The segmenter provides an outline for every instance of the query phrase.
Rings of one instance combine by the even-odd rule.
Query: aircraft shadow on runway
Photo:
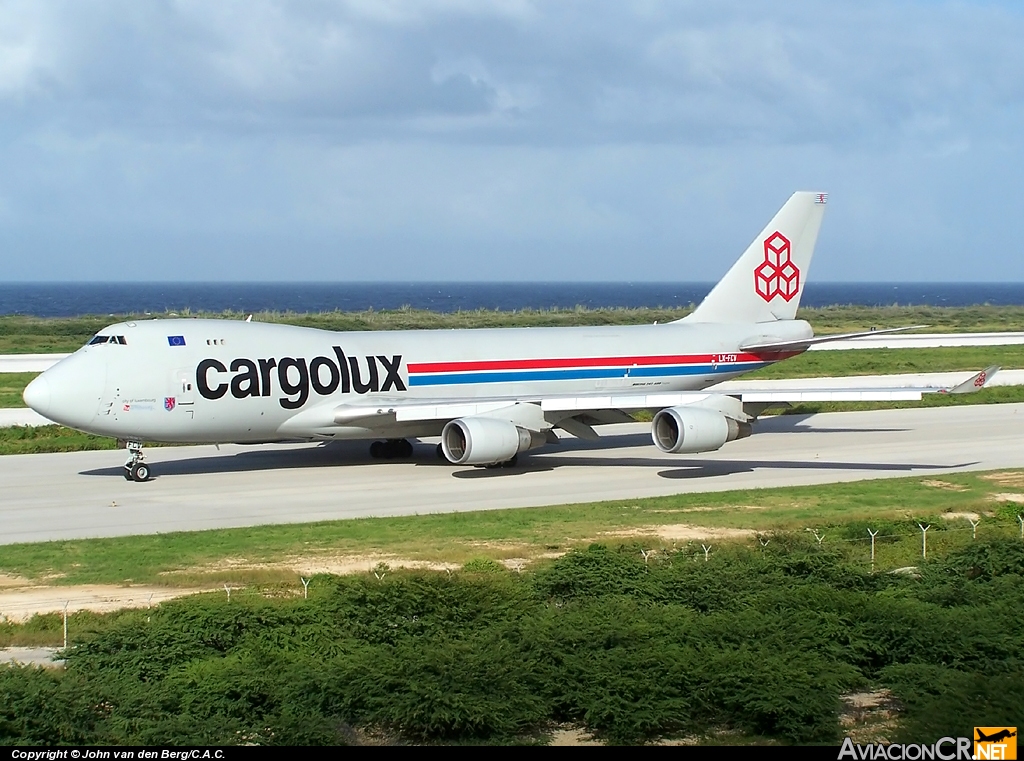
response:
[[[540,472],[552,471],[566,466],[583,467],[639,467],[664,468],[656,474],[667,479],[711,478],[761,470],[816,470],[898,472],[910,472],[916,470],[941,470],[967,467],[978,463],[942,464],[847,462],[815,460],[811,461],[763,460],[705,460],[685,459],[686,455],[680,455],[680,460],[675,462],[660,458],[645,458],[627,457],[610,459],[600,458],[549,456],[520,459],[519,464],[513,468],[470,468],[454,471],[451,476],[458,479],[498,478]]]
[[[346,466],[363,466],[393,462],[413,462],[424,465],[451,465],[436,458],[434,446],[416,445],[413,456],[407,460],[376,460],[369,456],[367,442],[330,442],[332,443],[285,449],[266,449],[255,446],[251,449],[234,453],[228,452],[160,461],[159,454],[147,458],[154,480],[164,475],[180,475],[245,472],[308,468],[322,468]],[[123,465],[82,471],[79,475],[94,476],[124,476]]]
[[[762,418],[753,423],[755,435],[768,432],[773,433],[880,433],[906,432],[912,429],[887,427],[883,428],[866,426],[851,428],[840,428],[821,425],[822,420],[816,425],[811,421],[816,415],[810,414],[797,414],[789,415],[781,414]]]
[[[576,451],[601,450],[637,447],[654,447],[650,433],[639,433],[635,434],[605,435],[595,440],[576,439],[568,437],[561,438],[558,446],[536,450],[538,452],[556,452],[560,449]],[[756,422],[752,440],[767,433],[818,433],[823,434],[846,433],[892,433],[905,432],[913,429],[899,428],[820,428],[805,424],[805,420],[782,420],[782,415],[777,419]],[[805,418],[810,416],[785,416],[795,418]]]
[[[241,452],[199,456],[161,462],[151,457],[150,463],[154,479],[164,475],[241,472],[316,467],[362,466],[404,460],[386,461],[375,460],[368,455],[368,443],[363,441],[335,441],[329,443],[285,450],[255,448]],[[605,458],[600,460],[575,457],[563,460],[552,460],[562,452],[577,452],[654,447],[649,433],[603,435],[595,441],[563,437],[558,445],[541,448],[520,459],[518,468],[459,471],[461,477],[480,477],[476,474],[502,475],[549,470],[564,465],[615,465],[664,467],[667,461],[657,458]],[[816,428],[805,423],[809,415],[791,415],[767,419],[756,424],[758,433],[786,433],[897,432],[907,430],[896,428]],[[436,458],[433,444],[415,443],[413,457],[403,461],[426,467],[435,466],[452,467],[448,462]],[[113,466],[83,471],[80,475],[95,476],[124,476],[123,467]]]
[[[155,479],[163,475],[176,475],[243,472],[318,467],[343,467],[406,462],[421,467],[455,467],[446,461],[436,457],[434,444],[415,443],[413,457],[396,460],[377,460],[369,457],[367,441],[342,441],[289,449],[262,449],[258,446],[242,452],[214,454],[160,461],[158,453],[147,458]],[[647,434],[629,434],[618,436],[609,436],[595,442],[564,438],[563,444],[541,448],[537,453],[564,450],[654,447]],[[119,465],[82,471],[79,475],[124,477],[124,468]],[[530,458],[526,456],[519,459],[525,464]],[[614,464],[614,460],[604,459],[605,464]],[[509,474],[516,469],[503,469]]]
[[[962,468],[977,464],[976,462],[945,465],[910,463],[880,463],[813,461],[785,461],[733,460],[731,461],[707,461],[687,463],[686,466],[659,472],[660,477],[670,479],[684,479],[723,476],[765,469],[780,470],[827,470],[850,471],[906,472],[917,470],[943,470],[951,468]]]
[[[457,467],[435,457],[434,445],[416,444],[412,459],[385,461],[371,459],[363,442],[335,442],[325,445],[288,449],[262,449],[150,463],[156,479],[163,475],[188,475],[264,471],[309,468],[330,468],[404,462],[419,467],[436,467],[455,468],[451,476],[461,479],[504,477],[556,470],[565,467],[632,467],[659,469],[659,477],[681,479],[723,476],[762,469],[831,470],[894,472],[917,470],[935,470],[967,466],[975,463],[951,465],[947,464],[841,462],[825,460],[798,461],[788,460],[739,460],[695,459],[684,454],[672,460],[664,456],[640,457],[634,455],[591,457],[570,453],[616,449],[623,450],[654,447],[647,435],[630,434],[606,437],[596,441],[571,440],[560,446],[545,447],[520,457],[517,466],[510,468]],[[124,477],[123,466],[115,466],[81,471],[82,476]]]
[[[156,479],[163,475],[190,475],[204,473],[241,473],[259,470],[287,470],[298,468],[370,467],[395,463],[406,463],[420,467],[459,467],[437,457],[433,445],[416,444],[411,458],[396,460],[376,460],[370,457],[366,441],[333,441],[325,445],[315,445],[286,450],[268,450],[254,449],[243,452],[213,454],[160,462],[159,454],[146,459]],[[545,461],[530,456],[546,452],[612,449],[622,449],[634,447],[653,447],[649,436],[631,434],[622,436],[606,436],[613,440],[590,441],[571,440],[571,445],[547,447],[519,458],[520,467],[499,469],[509,475],[519,470],[551,470],[553,466],[540,464]],[[80,471],[80,475],[109,476],[124,476],[124,467],[119,464],[108,467]],[[665,465],[665,461],[653,459],[641,461],[630,459],[633,464]],[[619,459],[593,460],[612,466],[617,462],[627,462]],[[489,469],[472,468],[473,472],[495,472]],[[567,458],[565,464],[573,464]]]

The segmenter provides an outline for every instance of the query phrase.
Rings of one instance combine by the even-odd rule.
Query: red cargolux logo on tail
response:
[[[791,261],[791,242],[777,230],[764,241],[765,260],[754,270],[755,290],[765,301],[770,301],[776,296],[780,296],[788,302],[799,293],[800,281],[800,271]]]

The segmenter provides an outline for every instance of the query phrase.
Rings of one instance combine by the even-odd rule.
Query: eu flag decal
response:
[[[185,346],[186,344],[184,337],[179,335],[180,336],[168,336],[167,339],[169,346]]]

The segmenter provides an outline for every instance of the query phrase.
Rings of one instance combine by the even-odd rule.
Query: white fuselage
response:
[[[57,422],[92,433],[137,441],[196,442],[251,442],[298,438],[356,438],[422,436],[439,434],[443,421],[400,422],[386,415],[375,421],[353,413],[350,424],[334,415],[337,409],[387,408],[391,404],[493,400],[524,401],[579,394],[699,390],[776,361],[780,355],[742,353],[737,347],[766,339],[795,340],[812,334],[806,322],[793,320],[753,324],[673,323],[643,326],[358,332],[335,332],[277,324],[197,319],[120,322],[100,332],[111,340],[86,346],[45,372],[25,393],[33,408]]]

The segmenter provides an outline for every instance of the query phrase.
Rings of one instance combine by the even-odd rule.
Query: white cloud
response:
[[[1024,276],[1015,245],[1021,231],[1007,199],[1019,197],[1024,99],[1024,16],[1016,6],[992,3],[874,2],[828,5],[808,0],[761,2],[538,3],[476,0],[311,2],[158,0],[0,2],[0,196],[7,199],[0,232],[22,242],[19,277],[39,277],[40,261],[57,262],[82,239],[108,240],[111,262],[139,245],[170,249],[185,240],[204,269],[231,273],[229,251],[254,251],[252,277],[274,277],[280,248],[297,235],[309,254],[296,264],[296,276],[389,277],[397,260],[409,277],[529,277],[538,270],[579,277],[574,257],[586,257],[588,277],[633,277],[639,250],[647,260],[646,277],[702,278],[719,275],[717,246],[730,256],[794,188],[833,190],[833,203],[822,241],[836,250],[815,269],[830,277],[859,278],[866,260],[877,277],[913,277],[928,262],[943,261],[939,278]],[[1002,259],[992,266],[935,252],[979,243]],[[362,252],[350,262],[336,255],[341,250]],[[388,265],[369,254],[388,251]],[[33,241],[51,254],[34,256]]]
[[[551,4],[454,2],[390,3],[169,2],[146,4],[113,1],[96,6],[70,2],[0,8],[0,28],[6,29],[6,54],[0,61],[0,84],[24,90],[46,70],[64,84],[57,101],[38,91],[33,117],[46,121],[65,108],[75,113],[74,129],[97,129],[135,121],[193,131],[247,128],[256,122],[286,137],[310,130],[334,129],[338,140],[361,140],[387,131],[415,138],[425,115],[461,117],[514,112],[519,129],[510,132],[503,123],[475,117],[476,139],[509,142],[657,139],[690,144],[739,140],[796,141],[887,139],[908,124],[945,121],[954,132],[981,113],[1020,105],[1024,94],[1023,17],[999,5],[876,3],[829,7],[807,2],[691,4]]]
[[[57,34],[59,27],[46,8],[34,2],[8,2],[0,11],[0,105],[7,99],[21,100],[35,96],[45,96],[46,84],[56,76],[59,42]]]

